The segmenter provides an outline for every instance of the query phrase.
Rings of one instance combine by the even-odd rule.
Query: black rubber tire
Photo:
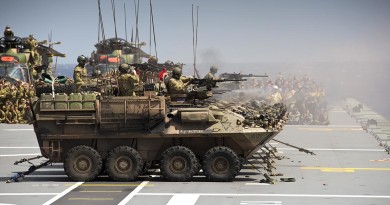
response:
[[[204,157],[203,162],[203,171],[208,180],[213,181],[219,182],[223,182],[232,181],[236,177],[239,172],[240,168],[240,162],[239,158],[234,151],[227,147],[221,146],[216,146],[207,151]]]
[[[108,175],[112,180],[119,181],[131,181],[136,180],[139,175],[141,174],[144,163],[142,158],[138,151],[131,147],[127,146],[121,146],[113,149],[108,155],[106,163],[106,170]]]
[[[198,160],[193,152],[189,148],[182,146],[173,146],[164,151],[160,163],[160,168],[162,176],[168,180],[171,181],[181,182],[186,181],[190,181],[194,175],[199,169],[199,164]]]
[[[77,181],[91,181],[95,179],[99,174],[102,168],[102,160],[98,152],[94,149],[88,146],[81,145],[74,147],[67,152],[64,162],[64,168],[65,172],[72,180]]]
[[[241,170],[246,163],[246,159],[244,157],[240,156],[238,157],[239,159],[240,164],[238,172]]]

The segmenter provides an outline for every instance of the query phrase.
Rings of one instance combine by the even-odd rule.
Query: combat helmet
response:
[[[121,63],[118,69],[120,72],[121,73],[127,73],[129,68],[131,67],[126,63],[122,63],[122,65]]]
[[[179,67],[174,67],[172,71],[172,75],[175,79],[179,79],[182,74],[182,69]]]
[[[215,73],[217,73],[218,69],[218,67],[214,65],[213,64],[210,68],[210,72]]]
[[[77,61],[79,63],[84,63],[84,65],[87,61],[89,59],[85,56],[83,55],[79,55],[81,56],[78,56]]]
[[[151,64],[157,64],[158,60],[155,56],[151,56],[148,60],[148,63]]]

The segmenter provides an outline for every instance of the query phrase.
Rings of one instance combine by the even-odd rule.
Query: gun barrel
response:
[[[219,80],[213,80],[216,82],[236,82],[247,81],[247,79],[223,79]]]
[[[243,77],[270,77],[267,75],[257,75],[250,74],[246,75],[240,75]]]
[[[223,79],[238,79],[254,77],[258,78],[261,77],[270,77],[267,74],[263,75],[246,74],[234,73],[222,73],[219,77]]]

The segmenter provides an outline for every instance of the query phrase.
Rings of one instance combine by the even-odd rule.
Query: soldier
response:
[[[119,96],[135,96],[135,92],[134,92],[136,84],[138,84],[140,80],[133,67],[130,67],[128,64],[124,63],[119,66],[120,75],[118,78]],[[130,73],[128,73],[128,70],[130,70]]]
[[[76,92],[80,92],[81,88],[82,85],[86,83],[87,71],[87,70],[85,67],[85,65],[88,59],[83,55],[79,56],[78,56],[77,60],[78,64],[74,69],[74,73],[73,76],[74,82],[76,85]]]
[[[217,80],[218,80],[218,77],[215,76],[216,72],[217,74],[218,68],[218,67],[214,65],[213,64],[210,68],[210,72],[209,73],[205,75],[204,79]]]
[[[158,60],[155,56],[152,56],[148,59],[147,63],[152,65],[157,66]]]
[[[14,34],[10,27],[11,26],[6,26],[4,32],[4,36],[7,37],[14,36]]]
[[[182,71],[179,67],[175,67],[172,72],[172,76],[169,80],[168,85],[168,90],[170,94],[185,94],[187,93],[186,88],[190,83],[192,79],[182,76]]]
[[[28,39],[26,41],[27,48],[30,50],[32,61],[32,62],[33,67],[36,63],[37,65],[38,58],[37,47],[38,45],[33,35],[31,34],[30,34]]]
[[[6,108],[2,107],[1,106],[0,113],[0,123],[6,122],[5,119],[6,119],[6,115],[4,111],[2,110]]]
[[[6,119],[5,119],[7,123],[11,124],[18,123],[17,118],[16,111],[15,113],[14,107],[10,101],[8,101],[6,106],[6,112],[5,110]]]

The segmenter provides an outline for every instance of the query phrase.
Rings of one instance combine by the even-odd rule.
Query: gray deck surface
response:
[[[74,182],[68,179],[63,170],[62,164],[56,164],[43,168],[28,176],[21,182],[9,183],[0,185],[0,204],[104,204],[140,204],[144,205],[175,204],[194,204],[198,205],[219,204],[259,205],[264,204],[327,204],[355,204],[386,205],[390,204],[390,157],[379,143],[373,136],[362,129],[359,124],[344,111],[340,109],[334,109],[329,113],[332,124],[328,126],[288,126],[275,138],[313,151],[318,155],[309,155],[275,142],[270,143],[278,149],[279,155],[287,157],[281,160],[276,160],[277,173],[283,173],[285,177],[295,178],[297,182],[281,182],[279,177],[273,177],[278,181],[272,185],[258,182],[265,177],[247,164],[233,182],[224,183],[206,182],[204,176],[196,176],[192,182],[165,182],[158,176],[158,172],[145,176],[140,177],[139,181],[118,183],[109,181],[107,177],[99,177],[96,182],[80,183]],[[27,171],[29,164],[13,165],[16,160],[26,157],[32,157],[40,154],[32,127],[28,125],[14,125],[0,124],[0,180],[5,181],[16,171]],[[258,163],[253,160],[253,164],[260,167]]]

